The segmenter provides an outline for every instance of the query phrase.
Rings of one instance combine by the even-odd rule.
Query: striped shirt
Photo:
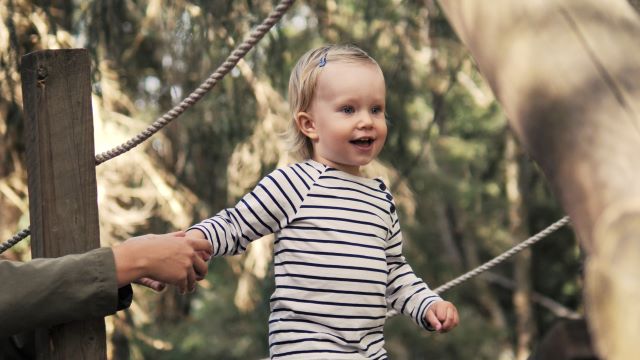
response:
[[[253,240],[274,232],[277,236],[274,245],[275,290],[271,297],[271,313],[269,323],[269,343],[271,359],[387,359],[384,347],[383,328],[388,308],[406,315],[422,328],[428,328],[422,316],[429,306],[440,299],[421,279],[416,276],[402,254],[402,238],[394,201],[385,184],[379,179],[369,179],[352,175],[310,160],[271,172],[260,181],[253,191],[244,196],[235,207],[223,210],[213,217],[193,226],[205,234],[212,243],[215,256],[242,254]]]

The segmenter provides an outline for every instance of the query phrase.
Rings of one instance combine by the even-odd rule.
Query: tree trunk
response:
[[[504,313],[499,303],[491,291],[488,284],[484,281],[476,278],[472,280],[476,296],[481,306],[490,314],[491,322],[497,329],[506,329],[506,321]],[[463,251],[468,268],[473,269],[481,265],[482,263],[479,258],[478,253],[477,239],[471,236],[466,235],[461,238]],[[459,222],[459,227],[467,229],[478,228],[469,222],[464,212],[457,215]]]
[[[525,1],[497,0],[489,3],[476,1],[441,0],[440,3],[461,39],[466,43],[501,104],[522,144],[543,169],[563,207],[569,214],[580,241],[587,251],[586,286],[586,304],[590,324],[598,350],[609,359],[632,359],[640,352],[640,283],[640,189],[640,167],[636,158],[640,144],[640,61],[640,23],[638,16],[627,0],[547,0]]]
[[[516,317],[516,328],[517,332],[516,343],[516,360],[525,360],[529,357],[532,341],[535,331],[531,301],[532,293],[532,288],[530,276],[531,262],[531,249],[526,249],[514,257],[514,272],[515,288],[512,296]],[[520,174],[518,147],[512,133],[507,131],[505,142],[505,178],[508,209],[509,233],[515,245],[529,236],[526,223],[526,212],[520,187]]]

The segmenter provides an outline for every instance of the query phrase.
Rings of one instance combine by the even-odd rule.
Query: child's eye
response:
[[[342,112],[346,114],[353,114],[355,112],[355,108],[353,106],[347,105],[348,106],[343,106],[341,109]]]
[[[378,106],[375,106],[371,109],[371,113],[374,114],[378,114],[382,113],[382,107]]]

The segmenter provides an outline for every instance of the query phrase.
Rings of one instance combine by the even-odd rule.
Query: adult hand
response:
[[[132,238],[113,248],[116,264],[118,285],[122,286],[140,278],[148,278],[152,280],[141,280],[142,283],[155,289],[161,287],[158,282],[176,285],[182,293],[194,290],[197,277],[204,277],[208,270],[207,262],[197,253],[211,254],[211,245],[209,241],[185,236],[185,232],[179,231],[174,233],[158,235],[150,234]]]
[[[455,306],[451,302],[445,301],[438,301],[430,306],[428,310],[426,311],[424,316],[426,321],[430,324],[431,327],[440,332],[446,332],[458,325],[459,319],[458,312]]]

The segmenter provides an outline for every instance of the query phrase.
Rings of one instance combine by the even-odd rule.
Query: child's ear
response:
[[[298,129],[307,137],[312,140],[318,139],[315,122],[309,113],[304,112],[297,113],[295,118]]]

